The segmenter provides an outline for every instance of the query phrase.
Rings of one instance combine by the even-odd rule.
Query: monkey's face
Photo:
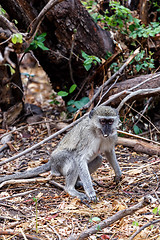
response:
[[[99,116],[98,118],[99,120],[99,124],[101,132],[103,136],[104,137],[106,138],[107,137],[113,134],[113,132],[114,134],[116,129],[115,122],[115,117],[103,117]]]
[[[117,128],[119,120],[118,114],[116,110],[115,109],[108,106],[100,106],[96,108],[91,110],[90,115],[89,113],[89,118],[90,118],[92,123],[94,127],[94,128],[98,129],[99,134],[106,138],[116,133]]]

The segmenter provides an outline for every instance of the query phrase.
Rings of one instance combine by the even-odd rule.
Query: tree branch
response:
[[[105,89],[105,88],[116,76],[121,74],[125,68],[133,59],[139,52],[140,48],[137,48],[134,52],[126,61],[119,70],[115,73],[103,84],[99,87],[97,91],[89,102],[80,109],[81,110],[83,110],[89,108],[90,106],[98,96],[101,92],[101,91]]]
[[[133,240],[136,235],[137,235],[143,230],[149,226],[157,223],[160,222],[160,219],[156,219],[158,220],[155,220],[146,224],[138,229],[131,237],[129,240]]]
[[[20,157],[30,152],[43,144],[47,142],[58,135],[63,133],[65,131],[72,127],[82,120],[82,119],[88,115],[88,113],[85,114],[80,118],[70,124],[64,128],[51,135],[38,143],[18,154],[7,159],[1,162],[0,161],[0,166],[1,166]]]
[[[131,94],[129,90],[126,90],[127,93],[130,93],[130,94],[123,99],[119,105],[117,109],[119,111],[120,111],[124,104],[126,102],[130,99],[135,96],[140,96],[152,94],[159,93],[160,91],[160,87],[156,88],[150,89],[140,89],[136,91],[132,92],[131,91]]]
[[[1,237],[3,235],[8,235],[15,236],[19,238],[23,238],[24,237],[23,234],[22,234],[18,232],[13,231],[9,231],[1,230],[0,228],[0,233]],[[27,234],[26,233],[26,237],[31,240],[40,240],[40,238],[32,236],[33,235]]]

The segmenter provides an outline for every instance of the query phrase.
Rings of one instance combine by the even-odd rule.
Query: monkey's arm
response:
[[[115,151],[114,149],[110,151],[106,151],[105,154],[110,164],[114,170],[115,174],[115,178],[114,179],[116,182],[117,183],[121,180],[121,176],[122,174],[120,169],[119,164],[116,157]]]
[[[41,173],[42,173],[46,172],[50,170],[50,161],[47,162],[47,163],[43,165],[32,169],[24,172],[19,172],[15,174],[9,175],[3,176],[5,177],[0,177],[0,183],[8,180],[26,178],[36,177],[37,176]]]

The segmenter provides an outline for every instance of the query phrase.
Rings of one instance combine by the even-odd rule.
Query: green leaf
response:
[[[155,214],[156,215],[158,211],[158,207],[157,207],[152,210],[153,214]]]
[[[57,94],[62,97],[68,96],[68,93],[65,91],[59,91]]]
[[[93,59],[92,59],[88,57],[84,62],[84,65],[87,65],[92,63]]]
[[[87,97],[83,97],[80,101],[81,102],[85,105],[86,104],[91,100]]]
[[[142,65],[137,64],[136,67],[136,71],[138,72],[142,69]]]
[[[37,198],[33,197],[33,201],[36,202],[37,202]]]
[[[139,135],[137,134],[142,133],[142,131],[138,126],[134,124],[133,129],[136,135]]]
[[[134,226],[138,226],[140,224],[136,221],[135,221],[131,224]]]
[[[90,56],[89,55],[85,53],[85,52],[81,50],[82,56],[82,57],[86,59]]]
[[[76,108],[72,106],[68,106],[67,108],[68,112],[73,113],[77,111],[77,108]]]
[[[85,105],[80,101],[75,101],[74,105],[75,105],[77,109],[79,109],[83,107]]]
[[[6,13],[6,11],[2,8],[0,6],[0,15],[2,13],[4,16]]]
[[[92,220],[93,221],[97,222],[102,220],[98,217],[93,217]]]
[[[14,34],[13,33],[11,40],[13,44],[20,43],[24,42],[23,41],[23,39],[22,34],[18,33]]]
[[[99,224],[97,227],[97,231],[101,231],[101,228]]]
[[[42,42],[45,41],[45,36],[46,38],[47,33],[42,33],[42,34],[38,36],[36,35],[35,39],[38,41]]]
[[[49,48],[45,47],[43,43],[44,42],[37,42],[37,46],[43,50],[49,50]]]
[[[68,106],[72,105],[76,102],[73,100],[69,100],[67,103]]]
[[[77,85],[75,84],[74,84],[70,87],[69,92],[70,93],[71,93],[76,89]]]
[[[88,65],[84,65],[85,69],[88,71],[90,69],[92,65],[90,64],[86,64]]]

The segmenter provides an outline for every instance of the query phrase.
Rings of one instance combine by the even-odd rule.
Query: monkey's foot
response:
[[[99,199],[98,199],[96,195],[91,196],[90,194],[89,198],[91,203],[92,202],[97,203]]]
[[[71,196],[79,198],[81,200],[89,200],[86,194],[79,192],[75,189],[65,189],[67,193],[68,192]]]
[[[115,175],[114,180],[116,183],[117,184],[122,180],[122,176],[116,176]]]

